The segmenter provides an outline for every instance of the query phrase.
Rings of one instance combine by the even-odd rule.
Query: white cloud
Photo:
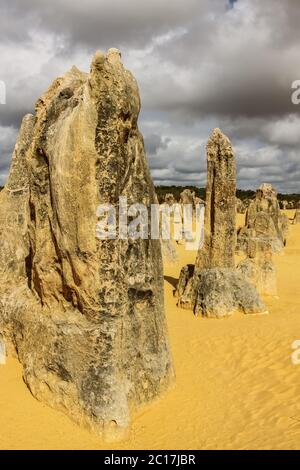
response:
[[[284,116],[284,118],[276,120],[272,122],[265,124],[263,131],[270,142],[273,142],[280,145],[293,146],[298,145],[300,149],[300,115],[292,115]]]

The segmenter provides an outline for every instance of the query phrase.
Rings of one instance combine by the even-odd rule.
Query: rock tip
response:
[[[117,64],[121,63],[121,53],[119,49],[115,48],[108,49],[106,56],[101,50],[97,50],[94,55],[92,60],[91,69],[102,69],[102,68],[106,59],[110,64]]]
[[[215,140],[225,139],[229,140],[228,138],[223,132],[220,128],[217,127],[213,129],[211,134],[210,139]]]
[[[92,68],[97,67],[101,67],[103,64],[105,60],[105,56],[103,52],[100,50],[96,50],[96,51],[93,57],[92,62]]]
[[[112,63],[120,63],[121,61],[121,53],[119,49],[115,48],[110,48],[109,50],[108,48],[107,57],[108,61]]]

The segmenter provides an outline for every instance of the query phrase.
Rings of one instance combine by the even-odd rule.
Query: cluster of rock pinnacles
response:
[[[206,195],[204,247],[199,250],[195,265],[187,265],[182,268],[175,294],[178,298],[178,305],[183,308],[192,309],[196,315],[219,318],[230,315],[239,310],[247,314],[256,314],[267,313],[267,309],[259,294],[277,295],[276,271],[272,258],[273,253],[281,251],[285,244],[289,220],[280,210],[276,192],[270,184],[264,184],[257,190],[255,199],[251,201],[247,210],[245,226],[236,233],[236,213],[244,212],[241,208],[241,201],[236,199],[236,164],[232,146],[229,140],[219,129],[214,129],[207,145],[207,165],[208,169]],[[235,259],[235,251],[244,252],[247,257],[236,266]]]
[[[57,79],[37,102],[35,114],[24,117],[14,152],[9,178],[1,196],[0,212],[1,260],[0,334],[11,353],[16,353],[23,367],[25,381],[34,396],[65,412],[77,422],[89,425],[95,432],[111,439],[122,436],[128,427],[132,410],[156,398],[168,387],[174,376],[164,311],[162,254],[160,240],[125,239],[100,240],[95,236],[96,210],[100,203],[116,204],[120,196],[126,196],[129,204],[137,202],[149,206],[157,200],[145,155],[143,140],[137,125],[140,108],[140,99],[136,80],[123,67],[118,49],[110,49],[106,55],[96,52],[89,74],[80,72],[76,67]],[[287,225],[280,213],[275,192],[270,186],[262,186],[248,209],[245,226],[236,237],[236,164],[231,144],[219,129],[215,129],[207,145],[208,178],[206,200],[204,249],[199,250],[195,264],[182,268],[176,293],[181,306],[193,309],[195,313],[213,317],[225,316],[238,309],[248,313],[262,313],[267,310],[258,292],[275,291],[275,269],[272,262],[272,252],[283,248]],[[184,191],[181,196],[181,203],[202,203],[190,191]],[[248,257],[235,267],[235,253],[237,245]],[[167,204],[173,204],[172,194],[167,196]]]

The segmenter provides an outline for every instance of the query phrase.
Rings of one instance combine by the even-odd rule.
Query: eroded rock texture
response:
[[[168,193],[165,197],[165,202],[160,205],[160,210],[159,219],[161,239],[161,246],[163,258],[165,262],[174,264],[178,259],[177,253],[171,239],[171,233],[169,229],[169,225],[167,224],[165,219],[163,218],[162,213],[169,214],[174,214],[174,208],[177,203],[172,193]],[[159,205],[157,198],[157,204]]]
[[[236,164],[231,144],[229,140],[219,129],[215,129],[210,138],[207,145],[207,160],[208,170],[206,198],[204,248],[199,250],[196,260],[195,267],[189,265],[182,268],[176,292],[179,307],[194,309],[194,314],[212,317],[223,317],[231,314],[238,309],[246,313],[264,313],[266,309],[254,286],[248,282],[244,276],[235,269],[236,227]]]
[[[300,205],[299,201],[296,205],[296,210],[293,221],[293,224],[299,224],[300,222]]]
[[[272,245],[271,244],[258,245],[255,243],[249,245],[248,256],[238,264],[237,269],[239,272],[243,274],[247,281],[248,281],[255,286],[260,294],[272,296],[277,296],[277,273],[273,258]]]
[[[254,242],[258,245],[271,244],[272,252],[278,252],[283,249],[286,238],[288,227],[285,216],[281,213],[277,197],[277,193],[271,184],[264,183],[257,190],[255,199],[251,201],[246,213],[245,227],[240,228],[238,235],[238,249],[247,253],[249,244]]]
[[[256,286],[258,291],[262,294],[276,296],[277,294],[277,283],[276,268],[273,261],[273,253],[280,252],[286,243],[289,227],[289,219],[285,214],[281,213],[275,189],[269,184],[264,183],[257,191],[255,199],[251,202],[247,211],[245,226],[240,229],[238,235],[238,249],[246,254],[247,258],[239,263],[238,267],[238,271],[244,274],[247,279]]]
[[[200,205],[205,205],[205,201],[199,197],[195,196],[194,199],[194,204],[195,206]]]
[[[193,205],[194,203],[195,193],[189,189],[185,189],[181,192],[180,197],[180,203],[183,204],[189,204]]]
[[[299,224],[300,222],[300,209],[297,209],[293,220],[293,224]]]
[[[246,208],[244,203],[241,199],[237,198],[236,199],[236,209],[238,214],[244,214],[246,212]]]
[[[171,206],[176,203],[176,200],[173,194],[171,193],[167,193],[165,196],[165,204],[168,204],[166,205]]]
[[[155,193],[146,161],[142,137],[137,126],[140,104],[137,83],[131,74],[122,67],[119,50],[111,49],[107,55],[97,52],[92,62],[90,74],[83,73],[74,67],[64,76],[58,78],[37,102],[35,116],[25,116],[15,150],[9,180],[0,197],[1,233],[1,273],[0,328],[9,346],[15,349],[24,368],[24,379],[34,396],[66,412],[77,422],[86,423],[98,433],[115,438],[128,427],[131,409],[155,398],[166,388],[173,374],[167,338],[163,301],[163,286],[161,249],[159,240],[99,240],[96,236],[97,208],[100,203],[117,204],[119,196],[127,196],[128,204],[143,203],[148,206],[155,201]]]

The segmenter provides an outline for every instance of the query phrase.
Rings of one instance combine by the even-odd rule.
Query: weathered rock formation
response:
[[[293,220],[293,224],[299,224],[300,222],[300,209],[296,209],[295,215]]]
[[[205,205],[205,201],[199,197],[195,196],[194,198],[194,202],[193,200],[195,206],[200,205]]]
[[[237,269],[246,279],[249,282],[255,286],[260,294],[272,296],[277,296],[277,272],[273,260],[272,245],[266,243],[262,245],[259,245],[255,241],[249,242],[248,249],[247,258],[243,260],[238,264]]]
[[[246,212],[248,208],[252,201],[251,199],[247,198],[248,199],[244,199],[243,202],[245,208],[245,212]]]
[[[162,214],[170,214],[170,218],[174,212],[174,208],[177,204],[173,194],[169,193],[170,194],[166,194],[164,203],[160,205],[160,213],[158,214],[159,220],[160,233],[161,245],[162,254],[164,262],[170,263],[174,264],[178,259],[177,253],[171,239],[171,228]],[[158,207],[159,205],[158,198],[156,198],[156,203]]]
[[[200,197],[196,196],[195,192],[190,190],[191,189],[186,189],[181,192],[180,197],[180,203],[182,206],[187,205],[191,205],[195,214],[196,207],[200,205],[205,205],[205,201],[203,201]]]
[[[219,129],[215,129],[210,138],[207,145],[207,153],[208,175],[206,193],[206,201],[204,247],[198,253],[195,265],[184,266],[181,271],[176,293],[179,299],[178,303],[181,307],[193,309],[194,313],[210,317],[221,317],[229,315],[237,310],[241,310],[245,313],[264,313],[266,309],[254,286],[247,281],[242,274],[238,273],[235,268],[236,226],[236,164],[231,144],[229,140]]]
[[[288,233],[289,233],[289,227],[290,223],[288,215],[284,214],[286,213],[281,212],[279,219],[279,227],[282,237],[284,246],[286,246]]]
[[[167,193],[165,196],[165,203],[169,206],[171,206],[176,203],[176,200],[173,194],[171,193]]]
[[[299,224],[300,222],[300,203],[299,201],[296,205],[296,210],[293,221],[293,224]]]
[[[97,211],[99,204],[117,204],[120,196],[127,196],[128,205],[141,202],[147,206],[155,202],[155,193],[146,161],[143,140],[137,126],[140,104],[137,82],[123,67],[118,49],[110,49],[107,55],[97,52],[92,63],[90,74],[83,73],[74,67],[62,77],[58,78],[37,102],[35,116],[28,115],[24,119],[15,150],[9,179],[0,197],[1,244],[0,330],[10,350],[14,349],[23,365],[24,379],[34,396],[65,412],[78,422],[87,424],[98,433],[114,438],[127,429],[132,409],[157,397],[168,385],[173,374],[167,337],[163,303],[163,274],[160,241],[124,238],[101,240],[96,237]]]
[[[236,198],[236,209],[238,214],[244,214],[246,212],[246,208],[242,200],[238,198]]]
[[[246,219],[245,226],[240,229],[238,233],[238,242],[237,246],[239,251],[248,252],[248,247],[249,243],[256,243],[259,245],[258,250],[260,250],[264,244],[271,245],[272,251],[274,252],[278,252],[282,250],[284,246],[287,228],[285,216],[281,213],[277,197],[277,193],[271,184],[263,183],[257,191],[255,199],[250,204],[246,213]]]
[[[238,234],[238,249],[242,251],[246,254],[247,258],[238,264],[238,270],[244,274],[246,278],[256,286],[259,293],[272,296],[277,295],[277,288],[276,269],[272,259],[273,253],[281,251],[285,244],[289,228],[289,220],[287,216],[280,211],[276,190],[271,185],[266,183],[261,185],[257,191],[256,196],[249,206],[246,217],[245,227],[241,228]]]
[[[181,192],[180,197],[180,203],[183,204],[194,204],[194,201],[195,193],[189,189],[185,189]]]

